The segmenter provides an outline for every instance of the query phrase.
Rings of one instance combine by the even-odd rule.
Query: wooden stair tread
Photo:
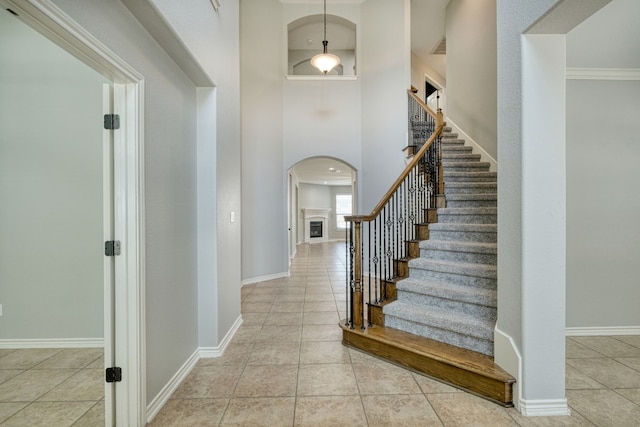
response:
[[[391,328],[387,328],[380,326],[371,326],[366,329],[355,328],[351,329],[344,320],[339,323],[343,331],[343,344],[359,349],[392,362],[443,381],[495,402],[504,406],[512,406],[512,386],[515,380],[512,376],[497,365],[491,357],[469,350],[457,347]]]

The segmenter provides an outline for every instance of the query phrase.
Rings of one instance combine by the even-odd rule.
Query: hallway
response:
[[[178,426],[416,426],[635,426],[640,418],[640,337],[576,337],[567,339],[567,393],[572,411],[572,417],[524,418],[514,409],[506,409],[438,382],[345,347],[341,343],[341,330],[336,325],[345,312],[345,243],[301,244],[291,266],[291,277],[244,286],[242,290],[242,309],[244,321],[222,358],[201,360],[150,425],[155,427]]]

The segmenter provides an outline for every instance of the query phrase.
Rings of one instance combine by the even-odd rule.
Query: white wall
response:
[[[0,339],[102,339],[103,335],[102,146],[102,85],[107,80],[10,14],[3,11],[0,15],[0,301],[4,313],[0,320]]]
[[[640,29],[634,22],[640,11],[640,3],[633,0],[614,0],[567,34],[567,65],[569,72],[567,87],[567,328],[585,328],[579,333],[597,333],[608,328],[627,327],[640,328],[640,315],[636,302],[640,300],[640,289],[636,284],[639,271],[640,248],[637,244],[640,228],[636,220],[640,209],[640,200],[635,184],[640,176],[635,160],[640,158],[640,125],[637,120],[640,112],[640,82],[636,80],[620,80],[619,72],[637,72],[640,66]],[[577,71],[591,74],[590,79],[575,79]],[[595,194],[602,195],[602,200],[592,198]]]
[[[412,54],[411,57],[411,85],[418,89],[417,95],[423,100],[425,99],[425,79],[427,78],[438,87],[442,88],[440,94],[439,105],[446,117],[447,112],[446,107],[446,78],[438,73],[437,71],[424,62],[416,55]]]
[[[199,90],[200,95],[207,94],[208,106],[201,104],[200,125],[209,126],[212,135],[199,135],[198,170],[203,174],[198,182],[198,206],[205,209],[198,212],[199,227],[198,232],[199,245],[208,255],[200,254],[199,269],[202,274],[199,278],[199,346],[204,347],[217,347],[240,316],[241,251],[241,203],[240,90],[239,1],[225,2],[216,14],[208,0],[193,2],[187,7],[172,0],[154,0],[155,5],[214,83],[215,90],[204,88]],[[200,155],[202,149],[210,153],[204,162]],[[231,223],[232,212],[235,219]]]
[[[56,0],[56,4],[103,43],[144,76],[145,93],[144,106],[145,235],[146,275],[146,340],[147,398],[150,402],[194,351],[198,345],[197,258],[197,144],[197,99],[195,86],[124,6],[119,2]]]
[[[496,44],[496,0],[450,0],[446,10],[446,34],[447,50],[446,77],[448,85],[447,90],[447,108],[446,117],[470,137],[495,160],[497,156],[497,114],[496,95],[497,91]]]
[[[609,327],[640,327],[640,311],[638,307],[640,296],[638,281],[640,274],[640,223],[640,194],[636,188],[640,178],[640,169],[637,164],[640,156],[640,81],[567,80],[567,326],[598,329]]]
[[[240,5],[241,34],[242,138],[242,279],[249,279],[276,274],[284,274],[288,269],[286,230],[286,201],[283,189],[286,182],[287,168],[283,168],[283,84],[286,59],[286,24],[282,23],[282,3],[274,0],[243,0]]]
[[[356,167],[360,173],[358,183],[361,196],[358,213],[367,214],[371,211],[390,187],[404,168],[404,159],[400,152],[407,144],[407,91],[411,84],[410,25],[410,0],[368,0],[362,4],[362,59],[360,68],[362,79],[362,128],[361,132],[362,148],[362,167]]]
[[[406,144],[406,90],[410,87],[409,0],[380,1],[372,0],[363,3],[329,4],[330,12],[356,23],[358,76],[355,80],[286,80],[286,30],[288,23],[303,16],[317,14],[320,3],[284,3],[274,0],[245,0],[241,4],[243,153],[243,280],[286,274],[288,268],[287,249],[287,170],[305,158],[320,156],[339,158],[363,173],[359,176],[361,204],[365,211],[375,205],[404,167],[402,149]],[[396,29],[392,31],[380,31],[380,27]]]

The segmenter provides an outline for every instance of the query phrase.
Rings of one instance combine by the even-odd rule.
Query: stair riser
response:
[[[474,154],[468,154],[446,153],[445,155],[443,151],[443,155],[442,159],[446,164],[452,163],[463,162],[471,162],[480,161],[481,156]]]
[[[445,184],[445,195],[458,194],[495,194],[497,191],[497,185],[490,183],[479,183],[475,185],[474,184],[454,186]]]
[[[430,238],[434,240],[454,241],[471,242],[476,242],[497,243],[497,232],[460,231],[431,230],[430,233]]]
[[[447,200],[447,208],[458,208],[479,207],[497,207],[497,200]]]
[[[449,172],[489,172],[490,166],[480,162],[475,163],[469,162],[447,162],[444,166],[445,170]]]
[[[435,260],[448,261],[454,261],[466,263],[471,263],[493,265],[497,265],[497,255],[493,254],[476,253],[456,251],[431,249],[422,249],[420,256]]]
[[[439,223],[455,223],[478,224],[497,224],[497,215],[488,214],[472,215],[459,215],[439,214]]]
[[[455,154],[472,153],[473,149],[472,147],[461,145],[457,145],[445,144],[447,145],[443,145],[442,149],[443,155],[446,154]]]
[[[438,307],[453,313],[458,313],[472,316],[489,321],[495,321],[497,318],[497,309],[494,307],[490,307],[471,303],[440,298],[436,296],[415,293],[402,291],[398,293],[398,301],[404,301],[416,305],[424,306],[427,311],[430,306]]]
[[[466,286],[484,288],[495,289],[497,285],[497,280],[494,278],[479,277],[443,272],[412,268],[409,276],[413,279],[432,281],[442,283],[452,283]]]
[[[452,175],[444,174],[444,179],[445,183],[458,182],[496,182],[496,176],[493,174],[489,174],[485,175],[475,172],[477,173],[470,173],[462,175]]]
[[[441,142],[442,146],[443,149],[448,146],[464,146],[465,142],[464,140],[458,139],[449,139],[443,138]]]
[[[457,333],[436,328],[426,325],[417,325],[403,319],[393,316],[385,315],[385,326],[395,328],[438,341],[463,348],[469,349],[493,357],[493,342]]]

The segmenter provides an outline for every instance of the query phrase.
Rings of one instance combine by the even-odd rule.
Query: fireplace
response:
[[[320,208],[302,208],[304,220],[304,241],[308,243],[313,243],[328,242],[328,222],[330,209]]]
[[[323,237],[323,222],[321,221],[310,221],[310,238],[319,238]]]

